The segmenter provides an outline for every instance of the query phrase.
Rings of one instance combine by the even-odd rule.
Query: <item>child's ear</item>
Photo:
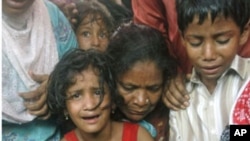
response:
[[[114,114],[116,109],[116,104],[112,103],[111,108],[111,113]]]
[[[249,21],[245,26],[242,33],[241,32],[240,42],[240,46],[244,45],[249,39],[250,29],[250,19]]]
[[[64,110],[64,114],[65,120],[68,120],[69,118],[69,114],[67,110]]]

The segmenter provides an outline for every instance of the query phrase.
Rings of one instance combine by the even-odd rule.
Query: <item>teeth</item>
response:
[[[85,117],[82,119],[90,119],[97,118],[99,116],[95,116],[91,117]]]

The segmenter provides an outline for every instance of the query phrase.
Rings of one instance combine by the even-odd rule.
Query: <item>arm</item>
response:
[[[153,137],[152,137],[148,131],[144,128],[140,126],[139,125],[138,131],[137,140],[140,141],[154,141]]]

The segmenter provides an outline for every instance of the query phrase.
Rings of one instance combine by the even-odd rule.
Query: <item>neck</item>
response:
[[[8,15],[4,13],[2,15],[3,20],[12,28],[18,30],[22,30],[26,28],[27,27],[28,19],[32,17],[31,14],[32,16],[32,9],[34,8],[30,8],[25,12],[24,13],[17,15],[19,16],[13,15]]]
[[[213,94],[215,88],[217,84],[217,79],[211,79],[209,80],[205,79],[201,79],[201,80],[206,87],[210,93],[211,94]]]

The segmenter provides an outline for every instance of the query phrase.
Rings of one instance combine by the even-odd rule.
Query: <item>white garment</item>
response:
[[[58,55],[56,43],[48,11],[43,0],[35,0],[31,7],[22,15],[14,19],[3,14],[2,29],[2,41],[3,63],[3,92],[2,97],[3,102],[2,109],[3,115],[3,119],[10,122],[19,123],[23,123],[28,122],[34,119],[35,117],[29,114],[26,110],[23,104],[23,100],[18,94],[22,92],[25,92],[33,90],[39,86],[29,75],[28,72],[32,71],[37,74],[48,74],[52,71],[54,66],[58,61]]]
[[[230,112],[232,107],[243,84],[250,76],[250,59],[244,59],[238,56],[237,55],[231,66],[231,68],[222,75],[217,82],[217,86],[211,95],[208,90],[203,83],[199,80],[194,71],[192,75],[191,82],[188,82],[187,87],[190,91],[190,103],[189,107],[185,110],[177,111],[170,111],[170,141],[219,141],[223,130],[229,122]],[[194,86],[192,92],[190,88],[192,84]]]

